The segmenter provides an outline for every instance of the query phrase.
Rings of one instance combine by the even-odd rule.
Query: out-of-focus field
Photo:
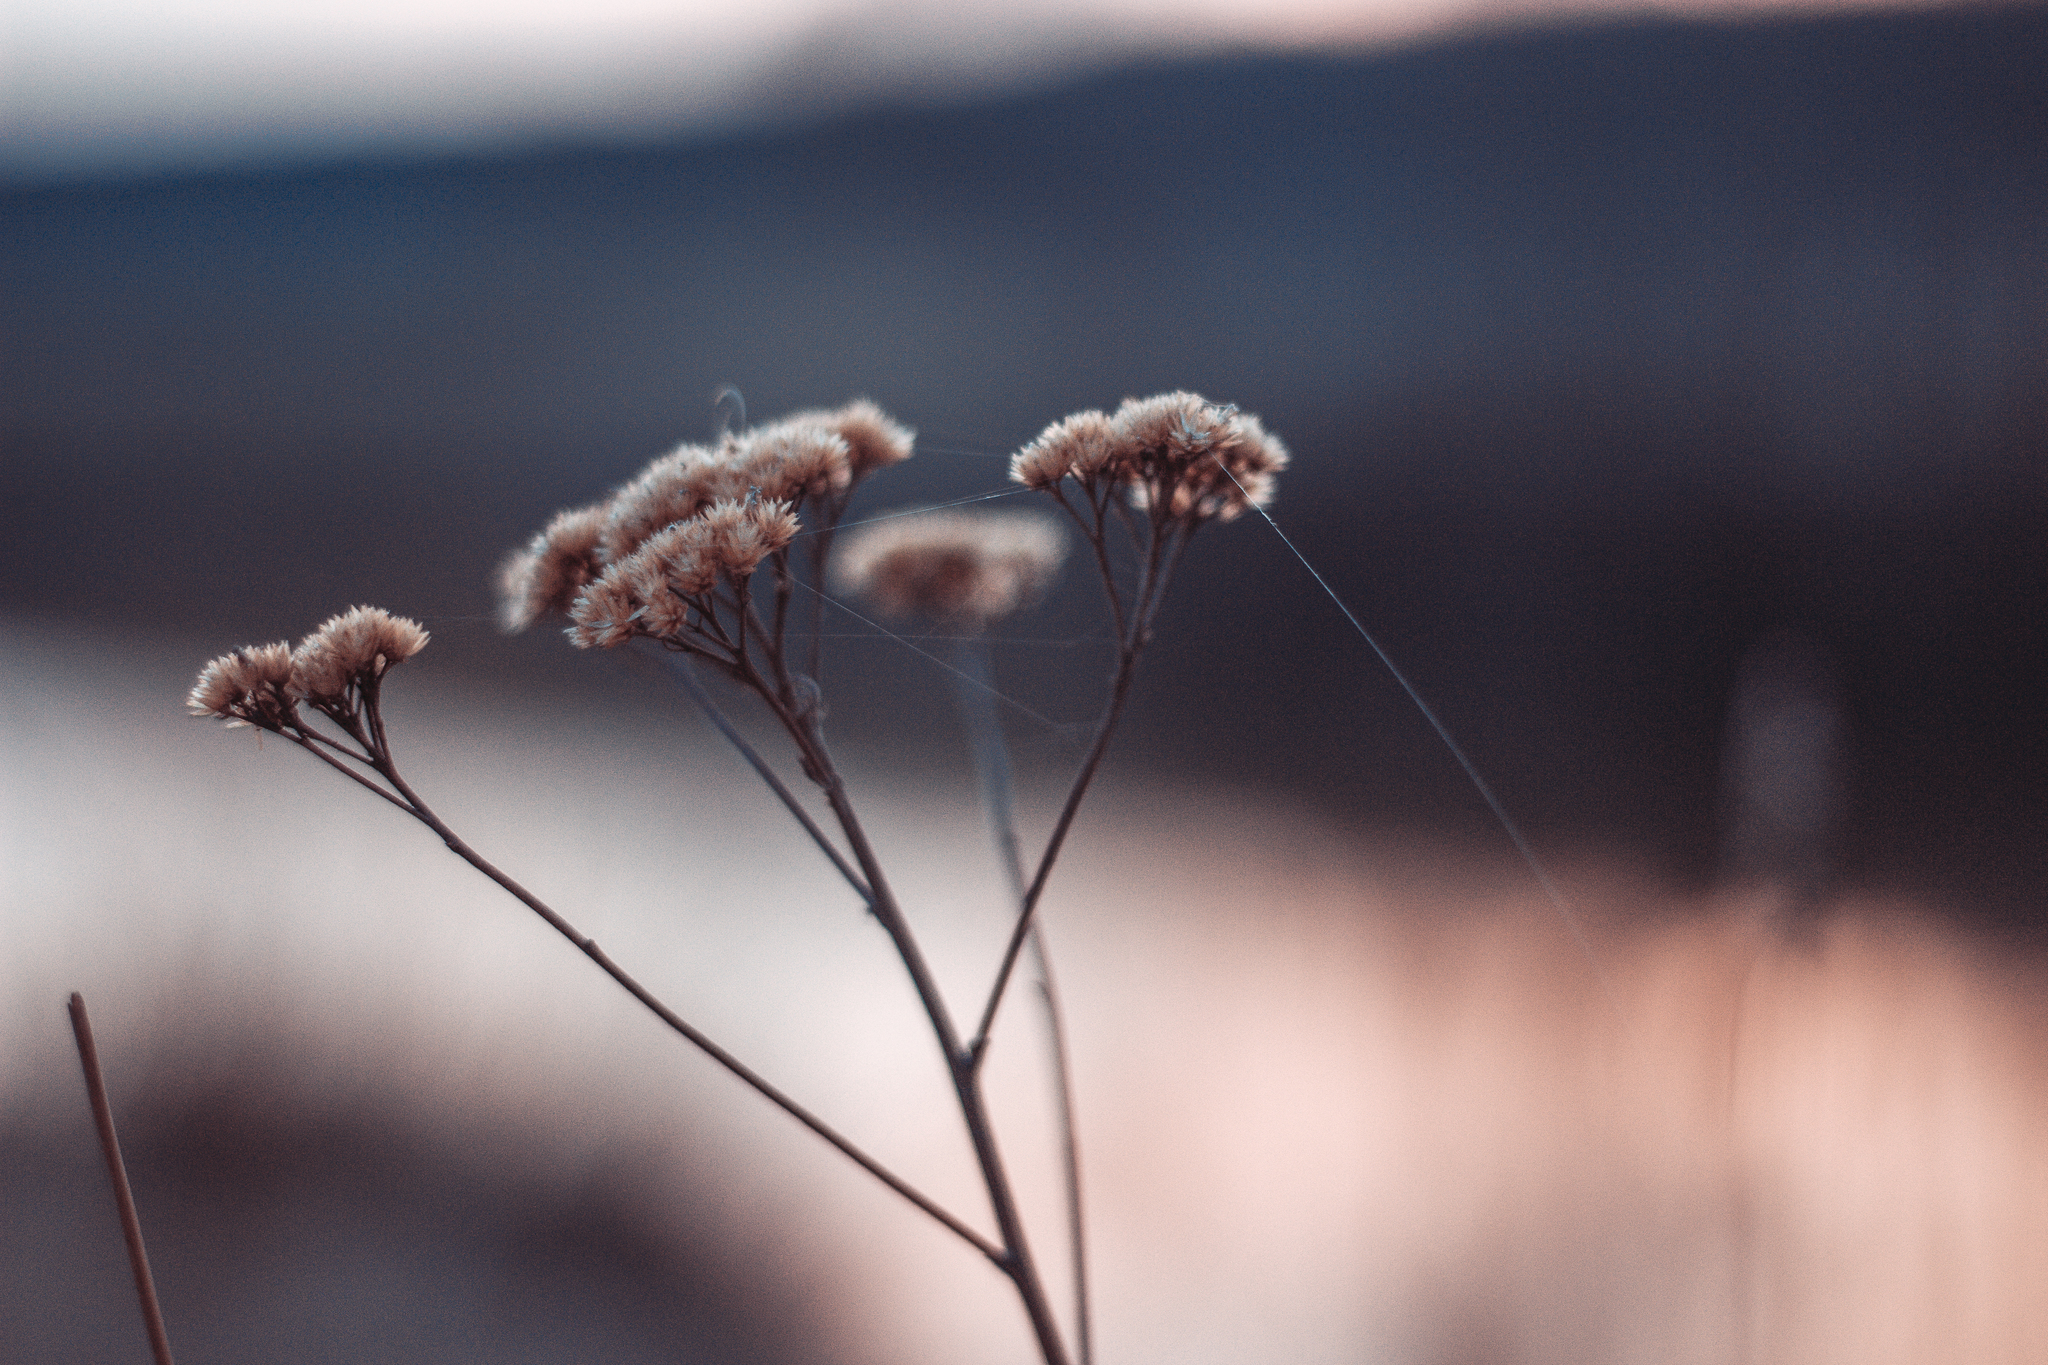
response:
[[[1788,938],[1770,890],[1681,895],[1611,858],[1558,860],[1592,954],[1500,849],[1340,834],[1324,819],[1238,790],[1128,781],[1114,772],[1093,798],[1046,907],[1073,1012],[1105,1362],[2026,1362],[2048,1345],[2032,1296],[2048,1274],[2048,1077],[2040,1060],[2042,963],[1984,949],[1905,904],[1850,899]],[[95,1013],[175,1345],[195,1359],[1026,1361],[1029,1336],[1003,1284],[983,1263],[671,1037],[565,944],[408,823],[282,744],[183,719],[178,701],[208,644],[98,637],[16,617],[0,633],[6,965],[0,991],[6,1355],[45,1362],[140,1360],[143,1349],[62,1013],[64,994],[81,989]],[[689,1016],[966,1217],[983,1215],[936,1057],[881,935],[734,761],[676,706],[562,710],[436,677],[431,649],[393,679],[387,713],[413,780],[451,822]],[[964,773],[903,775],[869,758],[854,777],[898,886],[957,1001],[968,1000],[1001,945],[1000,895]],[[1047,1105],[1028,998],[1018,997],[997,1040],[999,1104],[1048,1259],[1059,1262]],[[1025,791],[1030,829],[1042,828],[1053,789]]]

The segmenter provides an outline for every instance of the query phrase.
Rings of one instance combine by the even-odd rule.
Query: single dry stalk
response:
[[[68,1007],[99,1140],[112,1183],[137,1296],[154,1359],[158,1365],[172,1365],[173,1360],[124,1161],[120,1149],[88,1014],[82,996],[74,991],[69,998]]]

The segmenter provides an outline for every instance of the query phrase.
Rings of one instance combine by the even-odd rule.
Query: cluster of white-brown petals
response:
[[[359,606],[329,619],[293,651],[291,685],[294,696],[317,703],[341,703],[364,685],[381,678],[388,669],[420,652],[430,637],[416,621],[393,616],[379,608]]]
[[[602,572],[598,546],[606,523],[606,508],[588,507],[561,512],[525,548],[509,557],[501,567],[499,579],[500,622],[511,633],[523,631],[541,614],[566,612],[582,589]]]
[[[1011,478],[1039,491],[1051,488],[1068,476],[1089,480],[1099,476],[1124,445],[1111,418],[1093,408],[1056,421],[1012,459]]]
[[[1038,599],[1055,575],[1066,554],[1066,542],[1054,520],[1032,513],[934,511],[902,515],[861,527],[846,539],[835,569],[838,587],[861,595],[890,617],[921,616],[978,630]]]
[[[792,415],[781,424],[820,427],[837,434],[847,443],[852,477],[856,481],[880,470],[908,459],[913,452],[914,432],[896,422],[871,400],[859,399],[835,410],[811,410]]]
[[[425,646],[430,636],[418,623],[373,607],[359,606],[331,618],[295,649],[284,643],[245,647],[207,663],[187,698],[190,713],[275,731],[297,725],[296,706],[302,700],[329,712],[351,710],[365,689]]]
[[[607,507],[598,547],[606,563],[621,562],[661,529],[696,517],[717,503],[756,497],[764,501],[795,502],[807,496],[821,496],[844,491],[853,480],[850,448],[843,436],[819,424],[785,421],[726,440],[716,447],[685,446],[659,459],[614,495]]]
[[[1211,519],[1228,520],[1271,500],[1276,476],[1290,460],[1283,442],[1265,430],[1255,415],[1211,403],[1194,393],[1174,392],[1143,399],[1127,399],[1113,416],[1091,410],[1057,421],[1012,459],[1012,478],[1034,489],[1054,489],[1068,477],[1091,489],[1107,486],[1126,495],[1136,507],[1162,507],[1171,517],[1193,523]]]
[[[659,458],[601,504],[561,514],[499,571],[500,619],[507,631],[521,631],[543,614],[568,613],[576,623],[570,637],[580,645],[621,643],[635,633],[672,634],[661,627],[682,621],[673,599],[707,593],[719,572],[750,573],[764,557],[785,547],[796,532],[795,509],[810,499],[843,508],[843,498],[855,480],[910,457],[914,435],[865,399],[835,410],[804,412],[705,446],[685,445]]]
[[[286,642],[243,647],[209,662],[201,671],[187,698],[187,710],[195,716],[225,719],[231,727],[247,725],[276,730],[290,718],[295,701],[290,689],[293,653]]]
[[[793,509],[786,501],[720,500],[690,519],[670,525],[642,542],[631,554],[612,564],[571,603],[569,639],[580,648],[612,648],[638,636],[677,641],[695,631],[716,609],[711,596],[722,574],[737,582],[752,574],[767,557],[787,547],[800,528]]]

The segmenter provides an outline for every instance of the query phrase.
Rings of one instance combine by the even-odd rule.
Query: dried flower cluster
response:
[[[284,643],[245,647],[207,663],[187,698],[188,709],[193,715],[226,719],[230,725],[248,725],[274,732],[297,726],[296,707],[301,701],[336,716],[357,714],[364,695],[373,691],[389,668],[419,652],[429,640],[428,633],[415,622],[373,607],[359,606],[329,619],[295,649]]]
[[[351,692],[381,677],[390,667],[418,653],[428,642],[428,633],[412,620],[394,617],[379,608],[359,606],[329,619],[293,652],[293,688],[300,696],[316,702],[339,702]]]
[[[187,699],[193,713],[275,732],[426,826],[450,849],[534,911],[671,1028],[973,1248],[1014,1284],[1046,1365],[1075,1359],[1033,1254],[984,1095],[982,1070],[999,1010],[1025,943],[1033,943],[1060,1089],[1075,1339],[1081,1365],[1091,1360],[1084,1225],[1076,1132],[1057,999],[1034,914],[1116,727],[1175,568],[1198,527],[1266,503],[1288,453],[1252,416],[1177,392],[1064,418],[1013,458],[1013,478],[1050,495],[1089,543],[1114,623],[1117,660],[1100,721],[1040,853],[1027,865],[1012,817],[1007,751],[994,707],[986,626],[1034,600],[1061,565],[1065,543],[1056,522],[1035,516],[931,511],[882,521],[849,538],[834,562],[834,538],[859,480],[910,456],[912,435],[868,402],[795,417],[662,456],[603,502],[559,514],[500,570],[501,621],[516,632],[546,613],[567,614],[574,645],[609,649],[643,637],[676,652],[681,683],[776,795],[890,938],[940,1046],[996,1225],[993,1239],[925,1195],[681,1018],[551,908],[468,846],[401,777],[379,707],[383,676],[428,642],[419,624],[366,606],[335,616],[294,649],[283,643],[243,648],[207,664]],[[1007,945],[969,1030],[959,1028],[826,744],[819,668],[821,587],[829,574],[894,616],[921,615],[959,626],[957,680],[991,819],[1018,899]],[[762,704],[789,741],[785,756],[815,787],[838,831],[835,839],[721,710],[684,655],[708,660]],[[799,662],[792,626],[800,599],[809,611],[807,658]],[[809,571],[800,577],[793,548],[804,530]]]
[[[525,548],[508,558],[499,571],[500,624],[512,634],[525,630],[541,614],[566,612],[581,591],[603,571],[599,547],[606,520],[605,507],[595,506],[559,512]]]
[[[1270,500],[1276,476],[1290,460],[1283,442],[1264,430],[1257,416],[1210,403],[1194,393],[1175,392],[1144,399],[1127,399],[1112,417],[1091,409],[1051,425],[1012,459],[1012,478],[1034,489],[1055,491],[1063,479],[1074,478],[1092,495],[1099,489],[1122,491],[1138,508],[1160,508],[1165,516],[1188,523],[1231,519]]]
[[[561,513],[500,571],[501,622],[509,631],[523,630],[544,613],[565,613],[571,617],[570,639],[580,647],[614,647],[640,635],[699,650],[728,663],[744,627],[735,620],[719,626],[716,594],[721,578],[733,587],[732,607],[742,615],[746,579],[769,557],[782,555],[799,531],[798,509],[811,509],[822,531],[836,525],[852,486],[865,476],[910,457],[913,434],[863,399],[833,411],[807,411],[706,446],[686,445],[656,460],[603,503]]]
[[[848,536],[835,566],[836,584],[873,602],[885,615],[897,618],[923,616],[977,631],[1035,601],[1049,584],[1066,556],[1065,542],[1056,523],[1038,514],[943,512],[908,513],[863,527]]]
[[[292,711],[297,701],[291,689],[292,651],[287,642],[243,647],[207,663],[187,697],[187,709],[196,716],[223,718],[231,727],[246,725],[275,730]]]
[[[580,648],[616,647],[637,636],[692,644],[701,636],[731,646],[718,619],[716,590],[722,575],[740,591],[764,558],[785,550],[798,531],[798,520],[787,501],[743,502],[721,499],[687,520],[674,522],[641,542],[628,556],[613,563],[571,603],[569,639]],[[734,610],[744,613],[743,596]]]

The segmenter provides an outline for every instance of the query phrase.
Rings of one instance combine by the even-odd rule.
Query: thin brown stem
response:
[[[1078,1125],[1064,1012],[1041,927],[1034,927],[1030,942],[1038,974],[1054,1069],[1059,1126],[1062,1137],[1062,1156],[1076,1325],[1074,1330],[1081,1365],[1092,1365],[1092,1318],[1089,1285],[1086,1224]]]
[[[696,674],[686,653],[670,661],[671,666],[682,680],[693,701],[727,741],[754,770],[863,901],[872,901],[872,892],[782,780],[724,714]]]
[[[1113,496],[1104,503],[1106,507],[1113,506],[1118,518],[1125,528],[1133,547],[1141,551],[1146,543],[1146,538],[1126,499]],[[1158,490],[1153,488],[1153,505],[1157,506]]]
[[[807,651],[807,675],[822,686],[822,615],[826,570],[838,527],[852,498],[852,488],[836,494],[827,494],[818,499],[816,506],[820,525],[810,542],[812,580],[809,605],[810,635]]]
[[[114,1123],[88,1015],[81,994],[74,992],[69,998],[68,1007],[101,1148],[109,1170],[137,1295],[156,1365],[172,1365],[173,1360]]]
[[[1020,952],[1033,929],[1037,905],[1081,803],[1110,742],[1129,693],[1138,657],[1148,641],[1160,578],[1162,529],[1155,498],[1139,581],[1133,593],[1131,616],[1119,620],[1125,628],[1119,640],[1119,657],[1110,696],[1089,751],[1072,784],[1033,879],[1022,900],[1013,932],[1005,950],[969,1048],[977,1064],[987,1048],[990,1033]],[[1115,502],[1129,526],[1133,524],[1122,502]],[[1105,557],[1101,561],[1106,580],[1110,574]]]
[[[407,814],[415,814],[414,810],[390,791],[378,785],[354,770],[344,765],[323,750],[315,747],[311,741],[320,738],[304,732],[285,733],[284,737],[296,743],[349,779],[388,802]],[[383,772],[380,766],[376,771]]]
[[[779,652],[781,642],[785,639],[794,586],[794,579],[790,553],[786,547],[771,557],[772,569],[775,576],[774,632]]]
[[[711,644],[725,651],[725,658],[717,660],[728,668],[735,668],[742,655],[743,640],[736,643],[716,613],[717,603],[713,603],[713,609],[702,614],[702,634]],[[718,658],[706,651],[706,657]]]
[[[1019,954],[1034,925],[1036,908],[1082,802],[1109,745],[1129,695],[1140,650],[1127,644],[1121,649],[1109,699],[1089,751],[1072,784],[1023,902],[969,1048],[977,1066],[988,1044],[989,1035]]]
[[[331,749],[341,756],[366,765],[373,763],[367,754],[350,748],[345,745],[301,724],[297,727],[296,732],[308,740]]]
[[[1195,529],[1195,524],[1171,524],[1164,533],[1167,539],[1165,551],[1151,584],[1151,600],[1143,609],[1139,640],[1148,641],[1169,585]]]
[[[748,581],[745,577],[735,576],[734,580],[741,609],[739,617],[741,652],[745,657],[749,638],[758,637],[762,644],[762,651],[772,679],[772,693],[782,707],[793,713],[796,709],[796,692],[783,654],[782,641],[772,633],[757,611]],[[750,664],[747,672],[760,683],[764,676]]]
[[[969,1048],[977,1066],[986,1049],[993,1024],[1022,948],[1035,926],[1035,913],[1047,881],[1075,816],[1107,749],[1128,698],[1138,659],[1147,643],[1165,589],[1191,531],[1162,511],[1161,498],[1155,495],[1149,506],[1143,568],[1132,598],[1132,611],[1120,643],[1119,659],[1108,702],[1088,754],[1074,780],[1026,895]],[[1127,525],[1135,526],[1126,513]]]
[[[451,851],[536,913],[667,1026],[929,1216],[973,1246],[1007,1274],[1011,1268],[1008,1254],[854,1145],[824,1121],[684,1020],[622,969],[591,940],[533,894],[481,856],[430,810],[398,773],[387,751],[381,757],[380,772],[403,800],[401,807],[434,832]]]
[[[949,1069],[1007,1251],[1005,1269],[1017,1289],[1047,1365],[1068,1365],[1069,1357],[1041,1277],[1031,1253],[1022,1222],[995,1139],[994,1127],[980,1089],[980,1077],[972,1059],[957,1053]]]
[[[1148,533],[1144,542],[1143,567],[1134,597],[1130,634],[1126,639],[1126,649],[1141,650],[1147,642],[1163,584],[1161,569],[1170,524],[1163,519],[1158,506],[1159,496],[1155,495],[1154,501],[1148,512]]]
[[[1117,589],[1115,575],[1108,557],[1104,507],[1093,489],[1084,489],[1088,496],[1092,519],[1084,519],[1068,500],[1060,486],[1056,484],[1049,490],[1062,508],[1066,510],[1082,531],[1093,551],[1113,619],[1117,638],[1122,641],[1126,634],[1123,603]]]
[[[933,975],[885,877],[872,846],[847,797],[845,787],[814,725],[801,725],[765,691],[762,695],[806,754],[807,764],[832,808],[856,860],[873,893],[871,909],[893,943],[927,1015],[943,1055],[998,1226],[1004,1250],[1000,1266],[1017,1289],[1047,1365],[1068,1365],[1068,1354],[1029,1245],[982,1092],[975,1058],[961,1048],[958,1035]]]
[[[693,616],[676,635],[658,638],[657,642],[666,648],[703,658],[715,665],[730,671],[734,665],[733,650],[716,618],[716,602],[706,597],[689,599]]]
[[[367,720],[372,741],[368,747],[373,754],[388,760],[388,741],[380,708],[381,676],[373,675],[363,686],[362,697],[362,711]]]
[[[960,640],[956,648],[955,697],[966,727],[993,838],[1011,891],[1012,905],[1021,905],[1027,887],[1014,817],[1014,782],[1008,747],[992,699],[993,669],[986,637],[978,634]],[[1042,925],[1034,925],[1028,940],[1037,976],[1061,1142],[1065,1201],[1075,1319],[1074,1338],[1080,1365],[1091,1365],[1093,1356],[1083,1193],[1074,1088],[1062,1006]]]
[[[751,585],[752,574],[732,575],[737,587],[737,593],[744,610],[740,624],[742,646],[746,643],[750,631],[760,639],[763,651],[779,693],[787,699],[793,699],[793,692],[784,652],[784,592],[793,581],[780,574],[776,575],[776,591],[775,624],[772,630],[757,608]]]

